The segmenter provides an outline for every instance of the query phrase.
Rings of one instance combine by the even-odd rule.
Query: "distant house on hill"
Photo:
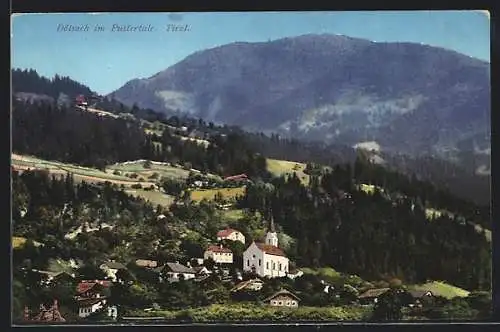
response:
[[[248,176],[245,174],[238,174],[240,175],[235,175],[224,178],[224,181],[231,182],[241,181],[245,181],[248,180]]]
[[[76,104],[79,106],[87,106],[88,104],[88,102],[86,100],[84,95],[78,95],[75,99]]]
[[[216,246],[218,245],[210,245],[206,250],[204,253],[204,259],[207,260],[211,258],[215,263],[222,264],[232,264],[233,262],[233,254],[231,250],[222,246],[222,245]]]
[[[239,241],[244,244],[245,244],[245,236],[240,232],[236,230],[229,228],[222,230],[217,233],[217,240],[220,241],[224,240]]]
[[[48,309],[43,304],[41,305],[38,313],[32,316],[27,306],[25,306],[24,311],[24,322],[37,322],[56,323],[60,323],[66,321],[59,311],[58,302],[56,299],[53,303]]]
[[[361,304],[370,304],[377,303],[379,298],[388,291],[391,289],[389,288],[380,288],[378,289],[370,289],[359,295],[358,298]]]
[[[294,308],[298,307],[300,299],[294,294],[286,290],[281,290],[267,298],[262,301],[272,306],[279,307],[287,307]]]

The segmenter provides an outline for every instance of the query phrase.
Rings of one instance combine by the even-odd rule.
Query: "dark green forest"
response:
[[[432,193],[424,183],[412,183],[412,194],[387,195],[377,191],[372,195],[355,188],[356,178],[351,180],[348,164],[323,175],[321,179],[315,178],[309,187],[304,187],[295,175],[287,179],[274,179],[272,189],[262,186],[250,186],[240,204],[250,209],[265,210],[268,203],[271,207],[275,221],[281,226],[284,232],[297,240],[291,256],[295,258],[299,266],[334,266],[342,271],[359,275],[368,279],[377,279],[389,276],[396,277],[407,283],[417,283],[429,280],[446,280],[467,289],[489,289],[491,281],[491,247],[483,234],[475,231],[474,226],[468,223],[462,224],[458,218],[445,216],[431,221],[425,217],[425,208],[433,205]],[[481,216],[470,210],[466,216],[467,220],[485,224],[489,219],[487,215]],[[461,207],[445,200],[441,203],[452,211],[459,211]],[[398,179],[387,174],[387,183],[398,184]],[[429,201],[422,199],[427,191]]]
[[[234,132],[224,137],[219,135],[212,138],[212,144],[207,148],[191,141],[183,141],[180,137],[172,135],[167,129],[161,137],[153,138],[147,135],[136,121],[100,117],[64,106],[59,106],[46,102],[31,103],[14,100],[13,105],[12,136],[12,148],[15,153],[32,155],[51,160],[55,160],[100,168],[112,163],[141,159],[157,161],[168,161],[172,163],[183,163],[188,168],[195,168],[205,172],[229,175],[246,172],[250,176],[267,176],[265,158],[256,154],[248,147],[243,136]],[[162,143],[161,148],[153,143],[154,138]]]

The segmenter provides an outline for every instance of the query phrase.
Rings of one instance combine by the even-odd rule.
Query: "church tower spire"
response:
[[[269,220],[268,227],[268,231],[266,235],[266,244],[278,247],[278,238],[275,227],[274,222],[274,220],[271,209],[269,209],[268,220]]]

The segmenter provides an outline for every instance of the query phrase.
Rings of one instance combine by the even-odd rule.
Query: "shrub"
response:
[[[142,185],[138,183],[131,185],[131,188],[134,189],[142,189]]]

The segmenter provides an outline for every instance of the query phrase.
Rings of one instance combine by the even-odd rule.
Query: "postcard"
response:
[[[484,321],[492,316],[492,264],[490,198],[491,157],[490,24],[487,11],[383,11],[91,13],[12,14],[11,23],[12,143],[11,166],[12,196],[12,323],[16,325],[61,324],[137,324],[361,322]]]

